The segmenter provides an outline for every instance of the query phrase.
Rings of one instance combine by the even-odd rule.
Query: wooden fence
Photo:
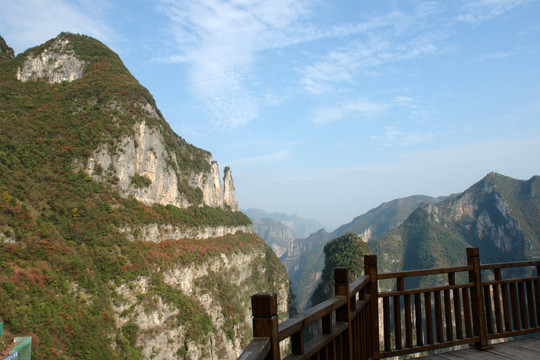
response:
[[[265,359],[281,359],[279,342],[290,338],[292,352],[283,359],[378,359],[473,343],[480,348],[488,347],[488,340],[531,333],[540,332],[540,261],[531,261],[480,265],[478,248],[467,248],[467,266],[377,274],[377,257],[369,254],[364,257],[365,275],[350,283],[347,268],[335,268],[335,296],[328,300],[282,323],[278,324],[276,295],[272,293],[260,293],[252,296],[253,331],[254,338],[238,359],[246,360]],[[532,267],[537,276],[503,279],[502,275],[510,269]],[[304,341],[304,332],[307,327],[318,322],[323,331],[309,341]],[[430,286],[414,286],[410,289],[404,288],[408,278],[416,279],[413,284],[435,284],[444,279],[444,283]],[[378,292],[381,282],[394,282],[392,291]]]

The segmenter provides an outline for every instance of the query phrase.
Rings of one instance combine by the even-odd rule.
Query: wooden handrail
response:
[[[379,274],[378,279],[380,280],[387,279],[411,277],[432,275],[436,275],[440,274],[470,271],[473,268],[470,266],[463,266],[459,267],[442,268],[432,269],[426,269],[405,271]]]
[[[540,332],[540,260],[480,265],[478,248],[468,248],[467,253],[467,266],[395,272],[378,275],[376,255],[364,256],[365,274],[352,282],[349,281],[348,269],[340,268],[334,270],[335,286],[335,296],[288,320],[278,324],[276,293],[256,293],[252,298],[254,339],[238,358],[243,360],[296,359],[322,358],[345,359],[378,359],[474,343],[478,348],[489,346],[488,340]],[[438,276],[447,274],[447,285],[405,289],[404,278]],[[501,269],[531,267],[536,267],[536,276],[507,279],[502,278]],[[380,292],[378,288],[380,280],[396,279],[396,289]],[[292,354],[281,357],[279,343],[288,340],[291,344]],[[304,332],[311,326],[318,326],[319,332],[309,341],[305,341]],[[482,280],[482,271],[491,271],[490,280]],[[456,276],[456,273],[464,273],[469,276]],[[379,325],[379,312],[383,316]]]
[[[310,325],[316,321],[329,314],[330,314],[347,303],[346,296],[336,296],[321,303],[309,309],[303,313],[287,320],[279,324],[279,341],[282,341]]]

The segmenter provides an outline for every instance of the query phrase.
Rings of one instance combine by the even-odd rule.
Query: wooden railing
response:
[[[378,359],[473,343],[480,348],[486,348],[490,339],[528,334],[540,331],[540,261],[533,261],[480,265],[478,249],[470,247],[467,251],[467,266],[378,274],[376,255],[364,256],[365,274],[350,284],[348,269],[342,268],[335,269],[335,296],[328,300],[278,325],[276,295],[272,293],[260,293],[252,296],[253,331],[254,339],[238,358],[243,360],[266,359],[281,359],[279,342],[290,338],[291,352],[283,359]],[[507,279],[502,278],[504,269],[535,267],[536,276]],[[312,324],[319,324],[323,332],[309,341],[304,341],[304,330]],[[413,277],[413,283],[434,284],[444,279],[444,283],[425,287],[415,286],[411,290],[404,287]],[[392,291],[378,292],[380,282],[395,282]]]

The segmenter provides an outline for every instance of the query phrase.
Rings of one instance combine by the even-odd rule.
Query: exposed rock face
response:
[[[180,228],[170,224],[164,225],[153,224],[137,227],[136,229],[128,228],[122,228],[121,231],[125,232],[128,238],[133,241],[136,240],[159,242],[166,240],[183,239],[205,239],[223,236],[227,234],[234,234],[237,232],[253,233],[252,226],[222,226],[199,228]]]
[[[283,256],[287,251],[290,245],[296,238],[289,227],[281,223],[268,218],[262,218],[253,220],[253,228],[256,233],[266,241],[268,245],[270,245],[278,257]]]
[[[215,257],[203,263],[174,268],[162,274],[164,284],[182,293],[184,297],[196,299],[211,320],[212,331],[205,342],[196,342],[187,335],[190,324],[182,323],[178,324],[180,309],[172,306],[168,301],[152,291],[151,279],[147,277],[140,277],[132,282],[120,285],[116,289],[119,299],[113,307],[116,326],[122,328],[129,323],[137,325],[137,346],[141,346],[144,359],[205,359],[212,360],[237,358],[251,337],[251,329],[247,326],[251,321],[250,296],[259,289],[255,289],[253,281],[266,276],[268,269],[260,265],[265,263],[265,251],[259,247],[253,251],[228,254]],[[227,313],[226,304],[220,301],[219,289],[205,284],[214,284],[216,276],[227,280],[235,290],[236,299],[241,303],[234,303],[243,310],[242,319],[236,319],[236,324],[231,327],[226,318]],[[286,319],[288,291],[288,283],[284,269],[276,281],[280,321]]]
[[[148,205],[156,203],[164,205],[170,204],[182,208],[192,205],[186,195],[179,190],[179,184],[182,180],[170,163],[178,161],[174,155],[170,155],[166,148],[162,133],[147,125],[146,121],[142,121],[133,127],[133,136],[124,136],[117,145],[113,154],[104,143],[89,158],[85,167],[81,161],[74,161],[74,169],[82,169],[96,180],[105,182],[109,177],[117,177],[117,188],[120,194],[125,197],[132,196],[136,199]],[[233,210],[238,210],[238,203],[236,202],[234,184],[230,169],[226,169],[224,179],[224,187],[219,176],[218,164],[208,155],[206,160],[210,165],[210,172],[192,172],[188,177],[187,181],[191,187],[199,188],[202,192],[204,205],[212,207],[229,207]],[[134,177],[147,179],[148,183],[141,186],[134,181]],[[153,111],[148,113],[157,117],[157,113]],[[143,108],[147,109],[151,105],[147,104]]]
[[[465,248],[476,247],[480,249],[480,260],[484,263],[493,263],[525,260],[538,258],[540,252],[539,238],[540,198],[535,194],[540,186],[540,177],[536,176],[527,181],[517,180],[495,173],[491,173],[463,192],[436,204],[427,204],[417,209],[396,229],[370,243],[371,250],[379,256],[378,266],[380,272],[390,272],[423,268],[433,268],[464,265]],[[415,285],[411,282],[410,286],[414,287],[424,280],[417,278]]]
[[[229,167],[225,167],[224,172],[224,176],[223,181],[224,185],[223,192],[223,200],[224,204],[230,206],[232,210],[237,211],[239,208],[238,203],[236,200],[234,182],[231,169]]]
[[[460,229],[462,233],[468,234],[477,240],[479,244],[488,243],[495,247],[499,252],[508,253],[514,251],[523,254],[526,246],[519,222],[513,217],[506,201],[496,187],[485,180],[477,185],[475,191],[468,191],[449,201],[437,205],[429,204],[425,208],[433,221],[444,224],[452,223]]]
[[[71,82],[82,77],[84,68],[84,62],[76,57],[73,49],[68,40],[59,38],[54,41],[51,46],[39,54],[30,54],[25,61],[22,68],[18,68],[17,77],[21,82],[35,81],[40,79],[44,79],[49,83],[59,83],[63,81]]]
[[[134,125],[132,134],[116,140],[115,149],[102,144],[84,164],[78,160],[74,160],[74,169],[83,169],[96,180],[105,181],[116,178],[116,186],[121,195],[125,197],[131,196],[148,205],[156,203],[164,205],[170,204],[183,208],[192,205],[206,205],[212,207],[229,208],[234,211],[238,211],[238,204],[235,198],[234,183],[230,169],[226,168],[223,179],[220,178],[218,164],[207,154],[205,159],[209,165],[210,171],[184,173],[180,174],[170,163],[177,164],[176,168],[180,169],[175,154],[167,148],[166,143],[159,127],[149,126],[146,120],[161,120],[157,110],[149,103],[139,103],[135,106],[142,110],[141,120]],[[85,62],[78,58],[70,41],[66,37],[60,36],[38,53],[31,52],[25,55],[24,65],[17,70],[17,79],[23,82],[44,80],[51,84],[66,81],[70,82],[81,78],[84,72]],[[193,199],[180,190],[184,186],[202,190],[202,203],[193,203]],[[107,109],[127,113],[130,109],[124,109],[117,103],[107,104]],[[1,46],[3,52],[11,54],[7,46]]]

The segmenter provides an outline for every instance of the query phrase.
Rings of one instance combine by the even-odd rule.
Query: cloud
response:
[[[419,34],[412,33],[412,37],[406,40],[401,37],[405,27],[414,26],[414,20],[418,15],[404,16],[400,16],[401,22],[396,23],[381,21],[377,23],[378,29],[368,26],[363,38],[357,37],[346,44],[336,47],[327,53],[321,60],[305,66],[300,70],[301,76],[301,84],[304,90],[314,95],[321,95],[335,91],[336,87],[351,84],[356,84],[360,75],[373,75],[376,68],[386,64],[400,62],[437,54],[446,50],[438,47],[439,40],[445,36],[438,31],[426,31]],[[397,15],[390,14],[387,18],[393,18]]]
[[[332,107],[322,107],[317,109],[313,115],[312,122],[316,124],[327,124],[349,118],[372,116],[383,111],[387,108],[387,104],[373,102],[361,99]]]
[[[283,150],[279,151],[261,155],[259,156],[246,158],[235,161],[232,165],[236,167],[243,167],[264,164],[264,163],[279,162],[290,159],[291,155],[290,150]]]
[[[165,0],[160,3],[161,10],[170,19],[170,29],[176,42],[176,54],[167,59],[185,62],[188,66],[190,86],[195,96],[205,104],[216,125],[222,128],[233,128],[247,123],[256,118],[264,100],[258,98],[256,93],[250,89],[256,61],[256,52],[282,44],[287,44],[284,40],[300,17],[309,12],[310,5],[308,1],[290,0],[267,1],[263,0],[235,0],[231,1],[209,0],[185,0],[181,1]]]
[[[2,10],[0,14],[0,30],[8,43],[18,53],[44,42],[64,31],[89,35],[106,42],[110,41],[114,36],[114,32],[106,23],[104,19],[108,6],[106,2],[99,0],[95,1],[85,0],[76,1],[56,0],[4,0],[2,4]]]
[[[427,141],[432,139],[436,136],[433,134],[428,132],[424,133],[417,132],[413,133],[406,133],[399,130],[393,126],[386,127],[386,128],[383,136],[372,136],[371,139],[376,142],[381,146],[385,147],[404,146],[408,146]]]
[[[469,1],[464,4],[461,9],[462,13],[457,16],[456,20],[468,23],[478,23],[490,20],[495,18],[527,2],[526,0],[478,0],[476,1]]]

